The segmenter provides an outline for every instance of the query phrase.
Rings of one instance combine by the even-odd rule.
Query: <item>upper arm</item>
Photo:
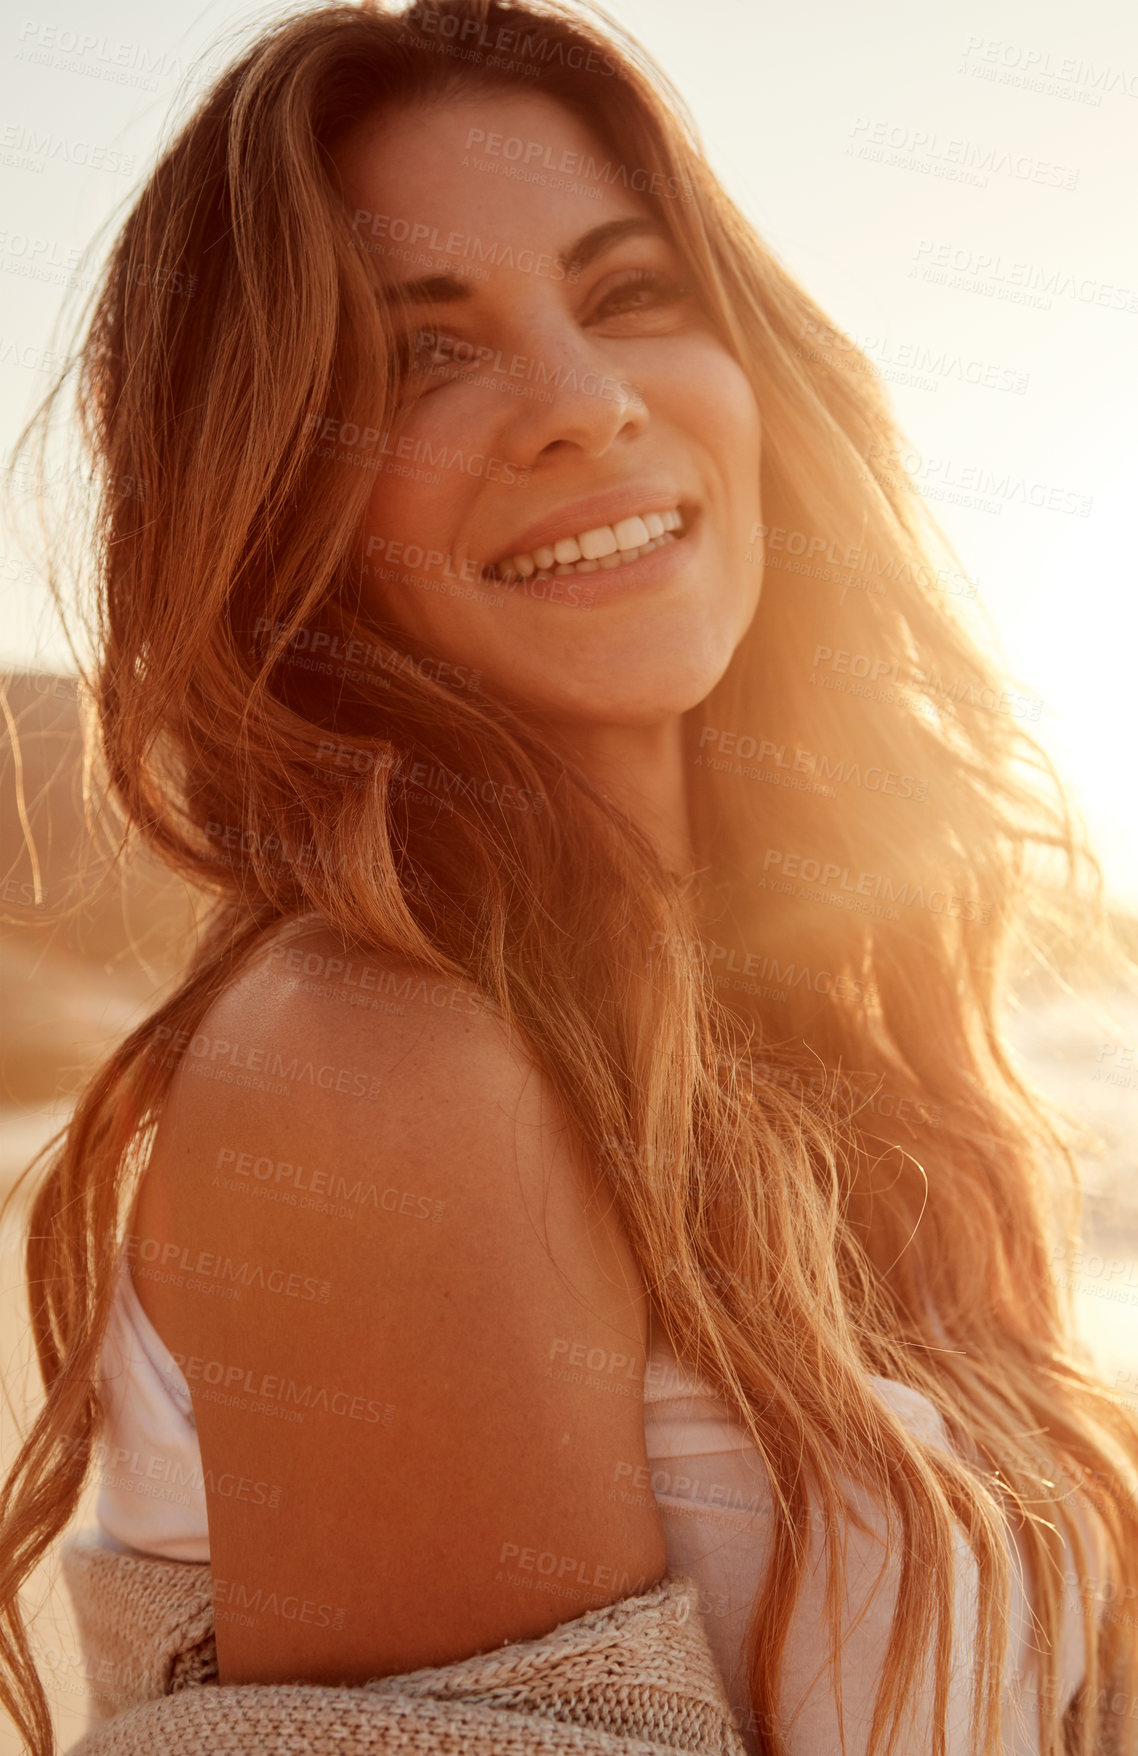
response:
[[[499,1019],[476,1004],[439,1005],[434,977],[399,1013],[349,1008],[331,999],[332,988],[289,992],[278,966],[262,965],[213,1008],[173,1084],[132,1226],[138,1236],[156,1236],[182,1279],[134,1274],[139,1297],[188,1378],[202,1447],[222,1681],[354,1681],[451,1661],[549,1628],[656,1582],[667,1564],[658,1509],[626,1504],[615,1484],[644,1463],[642,1287],[544,1077],[508,1043]],[[268,1490],[240,1501],[225,1485],[242,1477]],[[255,1065],[265,1091],[229,1076]],[[569,1359],[587,1359],[594,1372],[564,1369]]]

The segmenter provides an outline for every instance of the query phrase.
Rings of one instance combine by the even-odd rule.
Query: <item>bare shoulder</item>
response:
[[[451,979],[407,960],[346,945],[325,925],[308,926],[273,936],[193,1030],[167,1045],[179,1062],[151,1161],[150,1186],[179,1203],[215,1203],[217,1189],[271,1188],[275,1207],[296,1211],[289,1197],[302,1196],[300,1212],[328,1194],[350,1192],[341,1167],[354,1160],[434,1175],[443,1164],[448,1188],[457,1177],[484,1184],[480,1162],[493,1167],[492,1189],[555,1198],[559,1185],[569,1180],[607,1233],[612,1209],[598,1172],[586,1163],[548,1079],[516,1037],[511,1037],[492,1000],[468,981]],[[247,1210],[254,1231],[265,1225],[266,1204]],[[270,1172],[266,1150],[275,1143],[283,1153]],[[253,1166],[237,1135],[259,1148]],[[216,1155],[203,1152],[205,1141],[216,1142]]]
[[[456,981],[394,955],[345,944],[327,925],[303,921],[271,935],[212,1007],[195,1033],[171,1044],[187,1071],[248,1092],[266,1092],[274,1081],[311,1078],[305,1065],[283,1055],[295,1040],[340,1053],[375,1054],[425,1034],[445,1053],[447,1044],[505,1044],[502,1030],[462,1031],[462,1020],[496,1020],[494,1003],[468,982]],[[345,1070],[321,1066],[319,1088],[343,1095],[364,1095]],[[440,1035],[439,1025],[447,1018],[458,1027],[448,1036]]]
[[[654,1582],[665,1570],[663,1531],[653,1499],[625,1494],[620,1484],[646,1462],[642,1398],[647,1302],[631,1250],[551,1086],[477,990],[392,958],[357,952],[319,926],[276,940],[213,1006],[182,1054],[131,1224],[132,1274],[141,1301],[191,1386],[205,1469],[221,1680],[350,1682],[443,1662],[527,1637]],[[240,1503],[221,1486],[236,1479],[263,1487]],[[591,1375],[565,1369],[584,1357],[600,1369]]]

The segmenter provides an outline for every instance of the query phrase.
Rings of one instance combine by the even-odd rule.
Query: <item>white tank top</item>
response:
[[[746,1433],[711,1387],[679,1362],[660,1326],[654,1324],[643,1384],[648,1481],[629,1480],[627,1492],[641,1495],[649,1485],[661,1512],[669,1571],[688,1574],[699,1586],[702,1619],[748,1751],[758,1752],[742,1665],[746,1626],[769,1552],[774,1506],[767,1470]],[[205,1481],[190,1392],[184,1376],[143,1309],[122,1255],[102,1361],[100,1399],[106,1415],[99,1460],[102,1470],[96,1517],[107,1545],[179,1561],[208,1562],[210,1555]],[[864,1752],[899,1580],[893,1561],[867,1613],[852,1627],[882,1568],[884,1516],[863,1490],[846,1485],[871,1534],[848,1527],[846,1610],[840,1668],[847,1752]],[[785,1653],[781,1707],[792,1756],[832,1756],[841,1746],[829,1665],[825,1539],[814,1530],[810,1570],[794,1616]],[[1029,1676],[1030,1616],[1022,1585],[1025,1564],[1009,1527],[1015,1585],[1003,1708],[1005,1756],[1039,1756]],[[967,1736],[975,1623],[977,1568],[963,1534],[958,1529],[953,1678],[949,1712],[948,1756],[965,1756]],[[943,1420],[926,1397],[894,1380],[873,1377],[875,1392],[912,1428],[950,1451]],[[1059,1668],[1064,1702],[1076,1691],[1084,1675],[1083,1634],[1076,1593],[1067,1585]],[[241,1499],[265,1491],[262,1484],[220,1477],[214,1489]],[[1092,1546],[1099,1540],[1084,1516],[1081,1521]],[[929,1746],[919,1732],[906,1749]],[[931,1712],[932,1680],[929,1676],[926,1712]],[[1070,1551],[1064,1575],[1075,1575]]]

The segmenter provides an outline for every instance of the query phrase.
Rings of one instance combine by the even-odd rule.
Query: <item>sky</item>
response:
[[[1049,0],[960,0],[944,9],[903,0],[800,0],[795,6],[728,0],[609,0],[607,11],[646,46],[681,93],[722,182],[788,268],[881,369],[910,448],[905,461],[979,587],[977,616],[1033,716],[1032,727],[1081,801],[1116,903],[1138,910],[1138,810],[1133,775],[1136,747],[1138,389],[1138,10],[1127,0],[1089,0],[1077,9]],[[0,440],[5,454],[47,384],[67,332],[58,326],[79,255],[100,232],[108,240],[169,126],[251,31],[288,8],[227,3],[159,11],[147,0],[25,0],[0,26]],[[0,666],[72,668],[44,590],[7,529],[0,537]]]

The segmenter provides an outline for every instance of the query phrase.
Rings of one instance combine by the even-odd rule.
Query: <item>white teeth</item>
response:
[[[616,553],[621,546],[612,528],[607,525],[583,533],[579,540],[582,554],[588,560],[599,560]]]
[[[641,547],[650,540],[650,534],[643,519],[638,516],[633,516],[621,521],[613,527],[618,545],[623,550]]]
[[[662,513],[651,512],[642,516],[634,515],[617,523],[593,528],[577,536],[558,539],[553,545],[542,545],[531,553],[521,552],[504,560],[488,571],[503,579],[530,578],[537,572],[562,574],[573,571],[593,571],[598,567],[606,569],[634,559],[683,531],[683,518],[677,507]]]

